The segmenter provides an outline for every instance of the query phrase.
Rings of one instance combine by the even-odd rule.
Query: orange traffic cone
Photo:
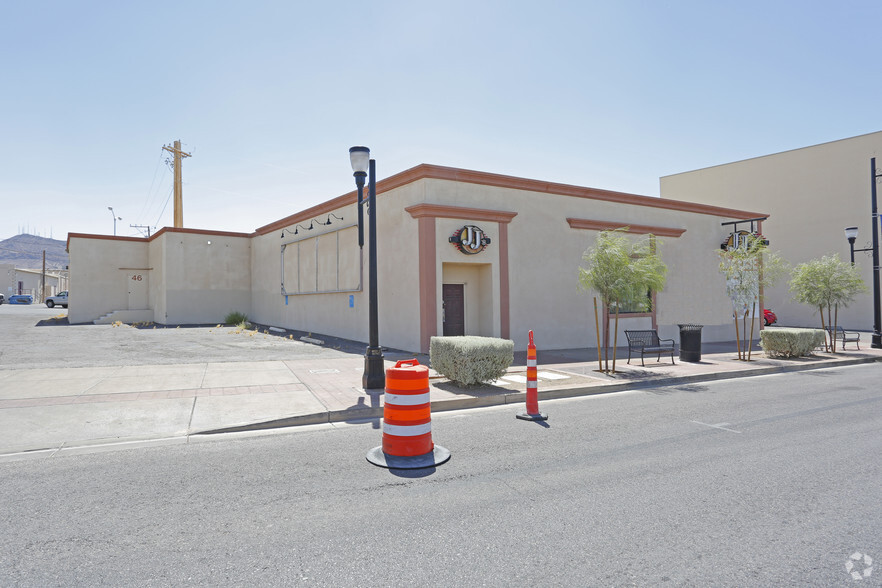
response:
[[[547,415],[540,413],[538,407],[538,377],[537,354],[536,348],[533,337],[532,329],[529,333],[529,341],[527,351],[527,383],[526,406],[526,412],[517,414],[516,418],[524,420],[539,421],[548,419]]]
[[[401,469],[415,469],[432,467],[443,464],[450,459],[450,451],[433,443],[431,432],[431,413],[428,372],[428,368],[419,364],[417,359],[398,361],[395,366],[386,370],[386,384],[385,388],[382,445],[369,451],[366,457],[369,462],[381,467]]]

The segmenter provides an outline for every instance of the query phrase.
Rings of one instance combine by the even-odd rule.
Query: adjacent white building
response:
[[[771,248],[779,252],[793,265],[834,253],[844,260],[850,260],[850,249],[844,233],[846,227],[858,226],[859,233],[855,248],[870,248],[872,227],[870,158],[877,158],[877,167],[882,169],[882,131],[860,136],[664,177],[660,179],[661,196],[667,198],[711,205],[766,211],[771,216],[762,226]],[[868,293],[860,296],[850,307],[839,311],[839,323],[845,328],[873,331],[872,258],[866,253],[856,253],[855,261],[868,288]],[[766,307],[775,310],[781,325],[821,327],[817,310],[793,302],[786,281],[764,292]]]

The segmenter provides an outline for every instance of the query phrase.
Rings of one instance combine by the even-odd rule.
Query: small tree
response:
[[[793,270],[790,285],[795,300],[819,309],[822,328],[826,329],[826,325],[830,325],[830,349],[836,353],[836,340],[834,334],[837,326],[839,306],[846,307],[852,302],[857,294],[865,292],[867,289],[856,268],[851,264],[840,260],[838,255],[834,254],[797,265]],[[825,326],[824,315],[825,308],[827,312],[827,320]]]
[[[769,251],[766,243],[760,235],[742,235],[736,247],[717,251],[720,259],[719,269],[726,279],[727,294],[732,302],[737,347],[739,360],[750,360],[753,326],[760,289],[773,285],[786,270],[786,264],[777,254]],[[742,318],[743,337],[739,331],[738,318]],[[747,336],[748,315],[751,323],[750,337]]]
[[[610,231],[600,231],[593,247],[589,248],[582,256],[588,268],[579,267],[579,280],[583,289],[596,291],[601,298],[604,316],[608,316],[610,310],[615,304],[615,320],[613,349],[612,372],[615,373],[615,350],[617,343],[618,312],[620,307],[645,301],[648,291],[658,291],[664,288],[667,268],[655,251],[654,237],[650,235],[633,242],[625,235],[626,227]],[[606,365],[600,364],[601,371],[610,372],[608,347],[609,343],[608,321],[604,321],[606,328],[603,334],[603,357]],[[599,362],[600,358],[600,334],[601,326],[598,319],[597,324]]]

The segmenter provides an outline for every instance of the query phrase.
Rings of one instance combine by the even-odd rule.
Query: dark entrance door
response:
[[[463,284],[442,284],[443,333],[443,336],[464,336],[464,288]]]

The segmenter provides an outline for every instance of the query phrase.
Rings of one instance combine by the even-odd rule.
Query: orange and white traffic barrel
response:
[[[527,351],[527,379],[526,412],[515,415],[518,419],[535,421],[542,420],[547,420],[547,415],[540,413],[538,407],[538,376],[537,353],[532,330],[529,333],[529,341]]]
[[[382,467],[404,469],[413,469],[431,467],[442,464],[451,458],[449,451],[433,443],[431,431],[431,410],[428,373],[428,368],[419,364],[416,359],[398,361],[395,366],[386,370],[386,382],[384,402],[382,445],[368,452],[367,457],[369,462]]]

